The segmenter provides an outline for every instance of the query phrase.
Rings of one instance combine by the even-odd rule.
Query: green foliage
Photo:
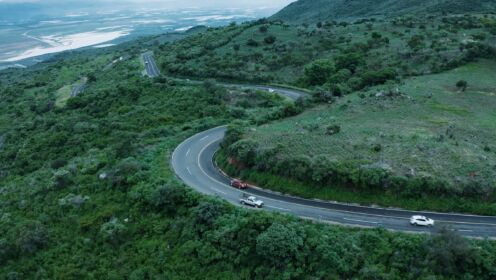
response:
[[[330,60],[323,59],[317,60],[306,66],[304,71],[306,80],[308,84],[313,85],[323,85],[328,79],[335,70],[334,64]]]
[[[468,82],[464,80],[460,80],[456,83],[456,87],[462,91],[465,91],[468,85]]]
[[[127,230],[126,226],[117,219],[113,218],[112,220],[106,223],[102,224],[101,228],[100,229],[100,233],[102,237],[105,241],[110,243],[114,245],[117,245],[125,241]]]
[[[258,47],[259,45],[259,41],[258,43],[255,39],[249,38],[246,44],[246,45],[252,47]]]
[[[274,35],[269,35],[271,36],[268,36],[264,38],[264,42],[269,45],[270,45],[275,43],[277,39]]]
[[[296,257],[299,251],[303,245],[304,237],[298,224],[289,224],[285,225],[275,222],[269,228],[258,236],[256,242],[257,253],[261,255],[265,260],[276,265],[287,264],[291,263]]]
[[[256,150],[258,146],[258,143],[253,140],[249,139],[245,139],[238,141],[233,144],[229,146],[229,155],[235,157],[238,161],[251,165],[255,163]]]

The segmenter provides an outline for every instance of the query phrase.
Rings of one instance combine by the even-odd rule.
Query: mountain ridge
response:
[[[487,13],[492,12],[496,12],[496,0],[476,0],[468,2],[461,0],[436,0],[432,1],[426,0],[377,0],[373,1],[367,0],[300,0],[292,3],[271,17],[272,20],[281,20],[293,23],[308,23],[331,20],[349,20],[359,18],[381,16],[399,16],[408,14],[431,13],[450,13],[457,14],[482,12]]]

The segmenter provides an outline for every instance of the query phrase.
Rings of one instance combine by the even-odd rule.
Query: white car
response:
[[[249,205],[254,207],[259,208],[263,207],[263,201],[257,199],[256,197],[252,196],[247,196],[249,197],[244,197],[240,199],[240,203],[243,205]]]
[[[420,226],[434,226],[434,220],[431,219],[424,216],[416,215],[415,215],[410,218],[410,223],[411,225]]]

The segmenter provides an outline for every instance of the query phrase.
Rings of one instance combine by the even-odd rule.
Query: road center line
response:
[[[187,169],[188,173],[192,176],[193,175],[189,167],[187,167]]]
[[[208,138],[210,136],[208,135],[204,137],[199,140],[202,141]]]
[[[188,149],[186,155],[187,156],[189,156],[189,154],[191,150],[192,149]]]
[[[283,208],[272,206],[266,206],[267,208],[271,208],[280,210],[285,211],[292,211],[289,209]]]
[[[378,222],[365,221],[363,220],[353,219],[343,218],[344,220],[349,221],[360,222],[365,223],[378,224]]]
[[[212,187],[211,188],[211,189],[222,194],[226,195],[228,194],[224,192],[219,190],[219,189]]]

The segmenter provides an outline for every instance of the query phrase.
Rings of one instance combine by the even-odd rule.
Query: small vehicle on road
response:
[[[264,204],[263,201],[259,200],[254,196],[246,196],[248,197],[243,196],[240,200],[240,203],[243,205],[247,205],[252,206],[256,208],[260,208],[263,207]]]
[[[231,179],[230,185],[233,187],[240,189],[246,189],[248,186],[248,184],[238,179],[233,179],[232,181]]]
[[[419,215],[415,215],[410,218],[410,224],[416,226],[427,226],[431,227],[434,226],[434,220],[431,219],[424,216]]]

